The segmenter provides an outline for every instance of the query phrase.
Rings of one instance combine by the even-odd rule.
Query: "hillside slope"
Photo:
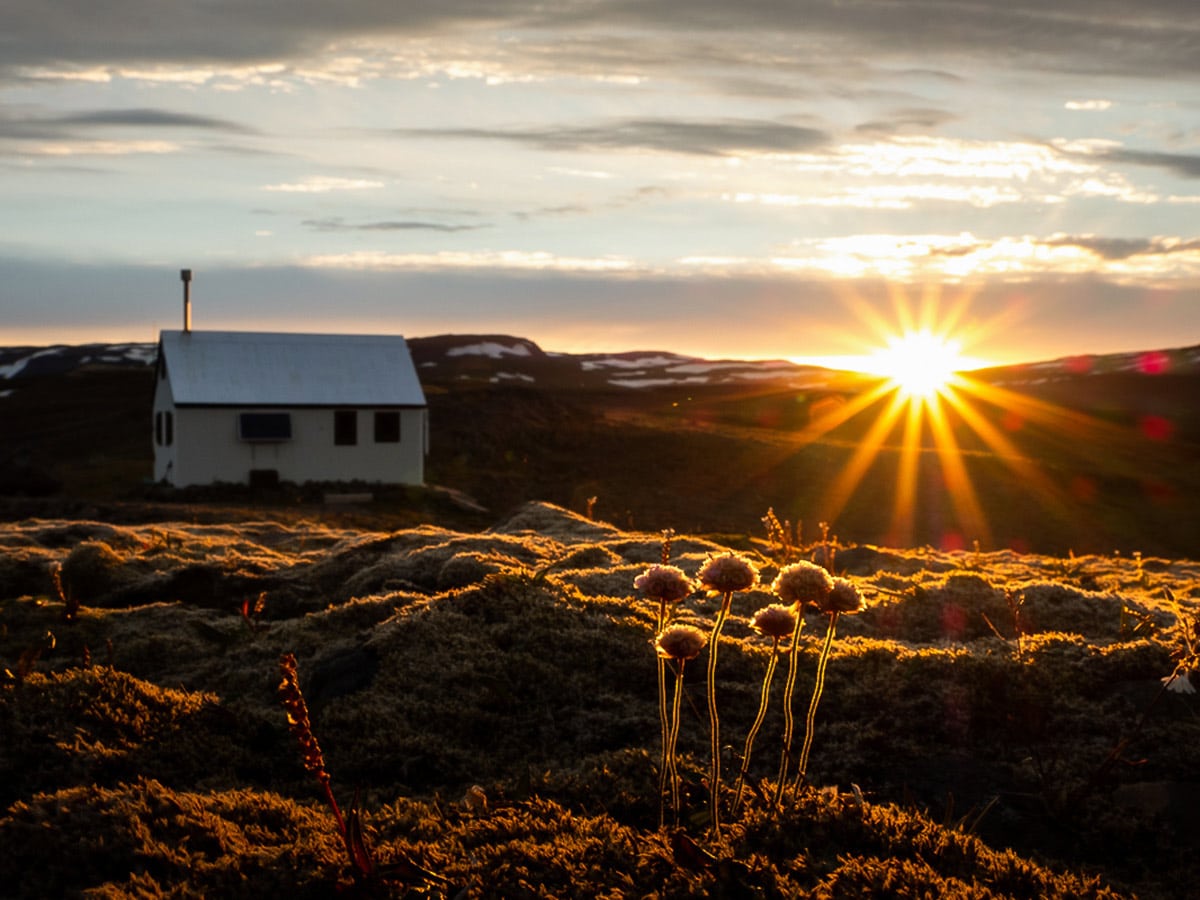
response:
[[[631,582],[664,552],[659,535],[620,530],[544,504],[530,504],[481,534],[432,527],[372,532],[260,521],[122,526],[82,520],[33,520],[0,526],[0,724],[0,877],[16,897],[62,896],[85,890],[122,895],[325,896],[349,874],[332,819],[289,731],[276,694],[280,654],[295,653],[314,731],[343,809],[357,792],[368,839],[380,863],[405,864],[378,895],[469,896],[826,896],[1185,897],[1199,876],[1192,814],[1200,789],[1193,764],[1200,723],[1195,696],[1163,688],[1200,615],[1198,563],[841,547],[833,564],[864,591],[869,608],[841,620],[816,729],[809,792],[787,795],[780,813],[766,806],[778,760],[782,677],[749,769],[753,788],[744,813],[728,816],[728,843],[715,845],[705,835],[707,729],[702,664],[688,666],[680,738],[684,833],[725,862],[706,863],[657,826],[659,732],[651,635],[657,606],[636,597]],[[735,771],[771,646],[747,627],[753,611],[777,598],[760,587],[735,597],[718,667],[718,698],[729,771]],[[825,624],[812,614],[801,637],[796,708],[802,722]],[[690,575],[723,546],[680,535],[667,552]],[[716,601],[698,592],[680,605],[676,620],[710,629]],[[785,549],[759,542],[749,552],[768,584]],[[75,614],[55,591],[56,569]]]

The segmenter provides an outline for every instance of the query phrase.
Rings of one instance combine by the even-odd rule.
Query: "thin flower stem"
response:
[[[734,792],[733,815],[737,815],[741,806],[745,780],[748,773],[749,765],[754,742],[765,718],[768,706],[770,689],[778,660],[779,637],[775,637],[773,641],[772,651],[764,678],[758,712],[747,737],[742,759],[741,767]]]
[[[659,828],[663,827],[665,816],[664,806],[666,785],[668,778],[668,745],[670,728],[668,718],[668,710],[666,692],[666,673],[665,658],[656,654],[662,752],[660,760],[660,782],[659,793],[660,805]],[[661,634],[666,625],[666,600],[660,600],[656,634]]]
[[[798,640],[804,621],[802,612],[797,609],[796,625],[792,635],[789,654],[789,665],[785,685],[784,711],[785,727],[779,772],[773,805],[777,806],[781,803],[782,795],[786,781],[788,763],[794,732],[794,717],[792,700],[798,669]]]
[[[815,729],[815,717],[820,698],[823,692],[827,665],[835,633],[836,624],[839,613],[835,610],[829,614],[830,618],[826,636],[819,659],[814,689],[808,712],[806,723],[806,733],[800,759],[797,783],[802,784],[806,776],[809,757]]]
[[[676,747],[680,728],[681,710],[681,698],[683,690],[683,678],[685,662],[681,659],[678,664],[674,696],[672,706],[672,717],[668,739],[667,762],[670,781],[674,824],[678,825],[680,813],[679,778],[676,756]]]
[[[709,642],[709,650],[707,680],[708,706],[710,722],[710,804],[711,832],[718,842],[721,838],[721,828],[719,804],[721,765],[719,725],[715,688],[717,656],[719,636],[729,612],[732,592],[723,593],[721,606]]]

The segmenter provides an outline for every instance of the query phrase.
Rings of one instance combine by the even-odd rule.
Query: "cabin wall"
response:
[[[362,481],[370,483],[422,484],[424,480],[424,460],[427,444],[427,413],[423,408],[386,411],[400,413],[399,442],[381,443],[374,440],[374,408],[353,410],[357,424],[357,441],[352,445],[335,444],[334,408],[183,408],[175,409],[173,454],[171,472],[164,474],[168,454],[163,453],[163,469],[156,451],[155,476],[178,486],[210,484],[214,482],[249,483],[251,470],[273,470],[281,481]],[[290,415],[291,438],[278,441],[251,441],[239,437],[239,417],[240,413],[277,412]]]

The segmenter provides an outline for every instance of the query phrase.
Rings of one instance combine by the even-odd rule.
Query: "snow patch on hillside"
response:
[[[62,352],[63,348],[59,347],[53,347],[37,351],[27,356],[20,358],[13,362],[5,365],[0,365],[0,378],[11,378],[15,377],[19,374],[34,360],[42,357],[58,355]]]
[[[641,356],[616,356],[582,359],[581,366],[584,371],[594,371],[611,368],[624,369],[644,369],[648,367],[676,366],[692,362],[693,358],[669,354],[656,354]]]
[[[446,356],[453,357],[471,355],[478,355],[496,359],[506,356],[528,357],[532,355],[528,346],[522,344],[512,345],[506,345],[495,342],[483,342],[479,343],[452,348],[446,351]]]
[[[609,379],[609,384],[616,386],[628,388],[641,388],[701,384],[710,384],[710,379],[705,376],[689,376],[681,378],[676,377],[660,378],[615,378]]]

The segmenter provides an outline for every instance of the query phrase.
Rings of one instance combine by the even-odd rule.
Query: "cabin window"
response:
[[[173,413],[170,411],[160,411],[155,413],[155,442],[157,446],[170,446],[173,442]]]
[[[374,415],[374,439],[376,443],[400,443],[400,413],[396,411],[377,411]]]
[[[273,412],[256,412],[252,413],[240,413],[238,419],[238,435],[241,440],[247,442],[282,442],[291,440],[292,436],[291,418],[289,413]]]
[[[344,446],[357,445],[357,410],[334,410],[334,444]]]

